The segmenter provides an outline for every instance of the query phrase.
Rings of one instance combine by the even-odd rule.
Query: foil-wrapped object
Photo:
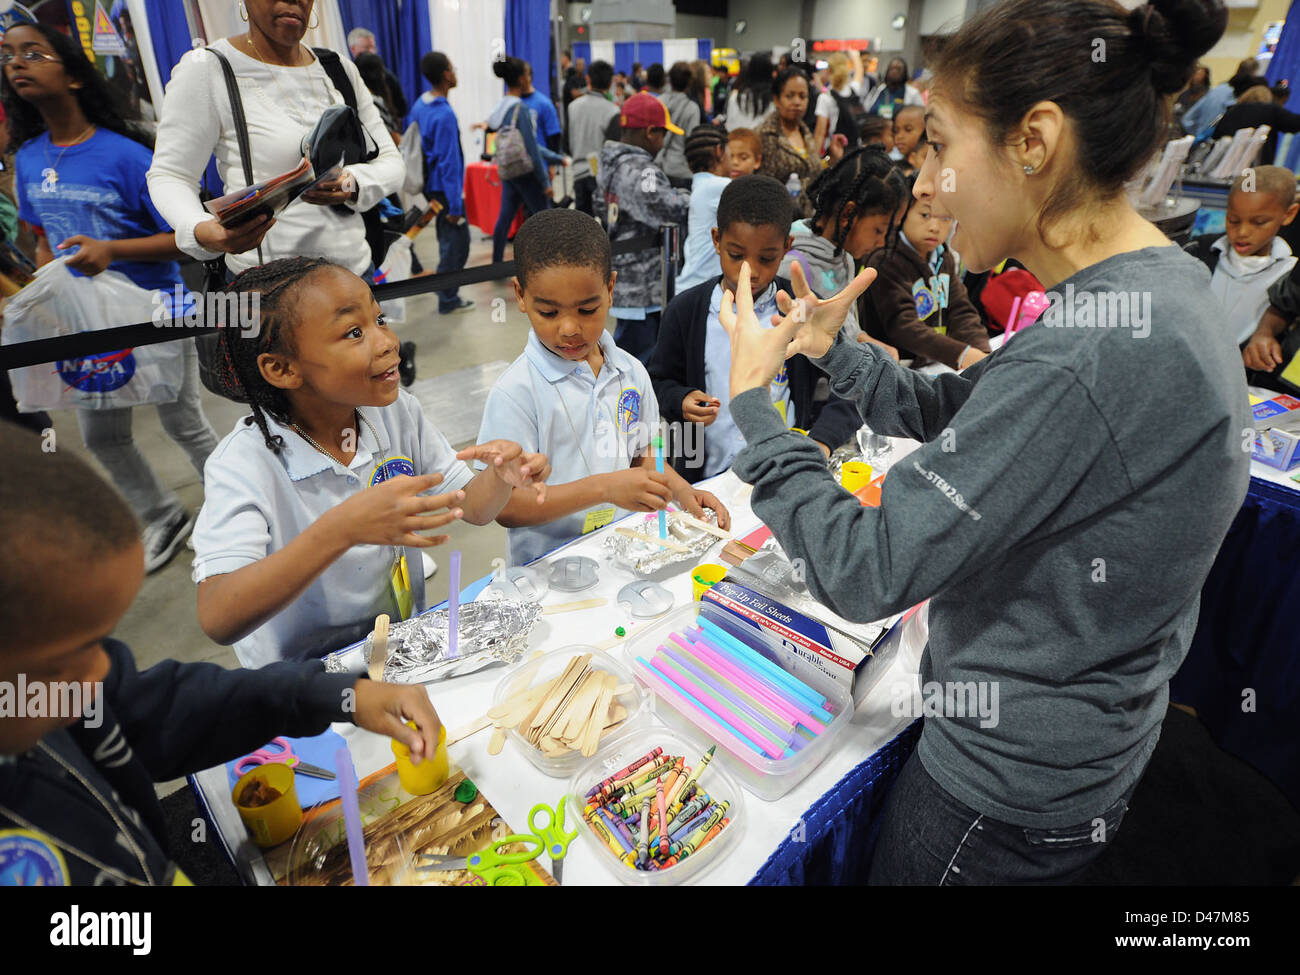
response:
[[[828,459],[828,469],[835,480],[839,482],[842,466],[849,462],[864,462],[872,466],[874,475],[883,474],[889,467],[892,447],[888,438],[871,430],[869,426],[865,425],[857,431],[853,440],[833,451]]]
[[[388,658],[383,677],[385,681],[400,683],[427,683],[475,672],[497,664],[512,664],[519,660],[527,649],[529,633],[542,613],[540,603],[507,599],[490,592],[476,602],[460,604],[458,611],[458,643],[456,656],[448,656],[448,610],[439,609],[390,626],[388,642]],[[373,637],[372,633],[366,640],[361,653],[369,662]],[[326,670],[344,670],[342,662],[326,658]]]
[[[640,538],[610,532],[604,541],[606,550],[617,565],[646,577],[667,566],[690,560],[697,560],[719,539],[709,533],[670,516],[667,525],[668,540],[687,549],[683,552],[664,548],[657,544],[658,536],[658,514],[649,514],[641,525],[633,523],[632,528]],[[705,508],[705,522],[716,525],[716,516],[712,510]]]

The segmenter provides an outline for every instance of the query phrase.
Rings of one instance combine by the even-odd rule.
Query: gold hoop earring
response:
[[[249,17],[247,10],[242,0],[239,0],[238,5],[238,12],[240,17],[243,22],[248,23]]]

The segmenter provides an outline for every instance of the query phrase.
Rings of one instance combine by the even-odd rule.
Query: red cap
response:
[[[683,130],[672,123],[665,105],[653,95],[643,92],[634,95],[626,100],[621,107],[621,124],[623,128],[649,128],[662,127],[675,134],[684,135]]]

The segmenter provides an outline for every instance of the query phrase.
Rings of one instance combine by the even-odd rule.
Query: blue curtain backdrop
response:
[[[520,58],[532,66],[535,90],[549,94],[551,89],[550,81],[552,69],[553,51],[549,0],[506,0],[505,15],[505,39],[507,55]]]
[[[1300,111],[1300,48],[1300,4],[1292,3],[1290,7],[1276,48],[1266,70],[1266,77],[1271,85],[1282,79],[1286,79],[1290,82],[1292,93],[1286,106],[1288,110],[1293,112]]]
[[[146,5],[148,24],[156,61],[163,86],[169,82],[172,69],[182,56],[191,49],[192,43],[189,29],[181,0],[155,0]]]
[[[358,27],[366,28],[375,34],[378,51],[388,67],[400,81],[408,103],[412,105],[427,86],[419,71],[420,60],[430,49],[430,20],[427,0],[338,0],[343,26],[348,32]]]
[[[641,63],[643,70],[647,70],[651,64],[658,63],[662,64],[664,57],[662,41],[643,41],[636,44],[636,60]],[[665,65],[665,70],[669,67]]]
[[[636,54],[636,42],[615,42],[614,46],[615,62],[615,70],[627,74],[631,73],[632,65],[637,61]]]

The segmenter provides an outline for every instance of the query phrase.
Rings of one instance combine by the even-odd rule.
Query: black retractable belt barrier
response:
[[[216,331],[218,326],[186,325],[186,319],[170,319],[158,322],[146,322],[9,345],[0,347],[0,369],[10,370],[45,363],[77,359],[118,350],[180,340]],[[372,288],[375,298],[382,302],[489,281],[509,279],[515,272],[515,262],[508,261],[464,269],[454,272],[418,277],[402,281],[377,285]],[[647,234],[613,243],[610,249],[615,254],[663,248],[660,234]]]

